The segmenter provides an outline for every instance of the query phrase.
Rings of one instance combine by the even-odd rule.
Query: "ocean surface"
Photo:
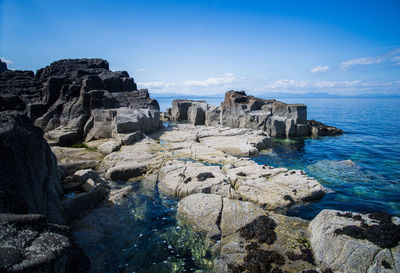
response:
[[[310,176],[314,177],[327,188],[328,192],[321,200],[291,208],[283,213],[311,220],[320,211],[325,208],[363,212],[376,212],[385,211],[390,214],[400,216],[400,99],[300,99],[279,99],[288,103],[305,103],[308,108],[308,119],[314,119],[342,129],[346,132],[342,136],[314,138],[288,139],[273,139],[272,147],[253,159],[261,164],[292,169],[302,169]],[[146,180],[135,182],[135,193],[116,207],[104,205],[94,209],[74,225],[74,233],[79,243],[91,260],[93,272],[208,272],[212,258],[207,247],[207,242],[200,236],[181,224],[176,220],[177,199],[159,193],[156,185]],[[171,99],[158,99],[162,111],[171,106]],[[219,105],[222,99],[206,99],[210,104]]]

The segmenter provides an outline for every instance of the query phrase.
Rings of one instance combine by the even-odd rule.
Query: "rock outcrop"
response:
[[[266,131],[271,137],[291,137],[318,136],[335,135],[342,134],[343,131],[334,127],[325,125],[319,122],[312,120],[307,122],[307,107],[302,104],[288,104],[274,100],[262,99],[246,95],[245,91],[227,91],[223,102],[220,107],[208,105],[205,101],[181,100],[175,100],[172,102],[171,115],[171,120],[186,120],[195,125],[201,125],[214,126],[219,124],[224,127],[237,128],[249,128]]]
[[[70,228],[63,226],[48,223],[46,219],[43,215],[33,214],[0,214],[0,271],[5,273],[12,272],[38,272],[49,273],[53,272],[62,273],[88,272],[90,267],[90,261],[83,251],[73,240]]]
[[[334,272],[372,272],[400,272],[400,218],[392,217],[383,213],[367,214],[363,214],[347,212],[341,212],[333,210],[323,210],[310,223],[309,228],[311,235],[311,244],[314,254],[316,263],[324,270],[330,270]]]
[[[126,71],[113,72],[109,70],[109,65],[107,61],[100,59],[71,59],[57,61],[46,67],[38,70],[36,74],[30,71],[6,71],[0,75],[0,93],[1,99],[13,104],[15,108],[24,108],[36,125],[46,131],[46,137],[53,145],[68,146],[86,138],[92,139],[108,137],[112,137],[112,134],[130,130],[140,130],[147,132],[159,129],[162,125],[159,119],[159,106],[156,100],[150,98],[147,90],[138,90],[134,81]],[[16,102],[15,95],[21,100]]]
[[[64,193],[61,187],[61,179],[56,159],[49,146],[43,137],[43,131],[39,128],[35,127],[27,116],[20,113],[9,111],[0,112],[0,148],[1,154],[0,177],[0,213],[33,214],[41,214],[46,215],[49,221],[53,223],[63,224],[67,223],[67,218],[60,200]]]

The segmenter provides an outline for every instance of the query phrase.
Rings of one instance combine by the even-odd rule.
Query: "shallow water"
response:
[[[147,181],[136,181],[134,193],[117,205],[106,204],[94,209],[81,219],[75,222],[73,226],[74,234],[81,247],[85,250],[91,261],[91,272],[144,272],[148,273],[179,272],[208,272],[211,258],[210,253],[206,247],[209,243],[200,235],[193,232],[187,227],[179,224],[176,218],[176,212],[178,200],[158,193],[157,186]]]
[[[259,163],[293,169],[301,169],[321,182],[329,191],[320,201],[292,208],[285,213],[294,216],[299,216],[306,219],[311,219],[322,209],[327,208],[365,212],[386,211],[394,215],[400,215],[400,99],[281,99],[289,103],[305,103],[308,107],[308,117],[343,129],[346,133],[341,136],[332,137],[296,139],[276,139],[272,141],[272,147],[253,159]],[[74,233],[79,243],[90,257],[92,264],[92,272],[209,272],[211,258],[208,243],[198,234],[192,232],[189,228],[180,225],[176,218],[177,199],[159,193],[156,186],[148,181],[135,182],[136,188],[132,195],[117,206],[103,205],[95,209],[74,224]],[[162,111],[171,105],[171,100],[159,100]],[[211,100],[211,104],[218,105],[221,100]]]

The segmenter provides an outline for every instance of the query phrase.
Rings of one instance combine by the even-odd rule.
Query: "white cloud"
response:
[[[352,59],[341,63],[341,67],[342,69],[346,69],[351,66],[358,65],[365,65],[378,64],[383,62],[385,60],[380,56],[376,56],[378,57],[368,57],[370,58],[365,57],[356,59]]]
[[[177,83],[173,82],[159,81],[155,81],[157,82],[139,82],[138,84],[145,88],[152,89],[165,89],[173,87],[177,85]]]
[[[315,67],[311,69],[311,73],[323,72],[328,70],[331,68],[328,66],[319,66]]]
[[[150,89],[150,92],[157,93],[190,94],[199,95],[199,91],[203,95],[209,95],[224,94],[227,90],[234,89],[242,89],[246,86],[238,85],[246,80],[244,77],[237,77],[232,73],[225,73],[218,77],[209,78],[202,80],[189,80],[177,82],[158,81],[152,82],[138,82],[139,88],[146,88]]]
[[[396,62],[392,65],[399,66],[400,66],[400,56],[396,56],[392,58],[391,61],[392,62]]]
[[[210,78],[203,80],[192,80],[184,81],[183,84],[185,86],[191,86],[206,87],[222,85],[232,83],[237,78],[231,73],[226,73],[219,77],[214,78]]]
[[[139,72],[144,72],[149,71],[145,68],[140,68],[135,71]]]
[[[298,81],[287,79],[282,79],[284,80],[279,80],[269,85],[268,86],[268,87],[273,88],[294,88],[305,87],[309,86],[310,83],[307,81]]]
[[[7,64],[8,65],[10,65],[14,63],[15,62],[11,60],[4,57],[0,57],[1,61]]]
[[[373,57],[365,57],[353,59],[348,60],[341,63],[340,66],[341,70],[345,70],[350,67],[352,66],[361,65],[369,65],[378,64],[389,61],[390,58],[394,55],[396,55],[400,53],[400,48],[398,48],[393,50],[382,55],[377,56]],[[395,58],[395,61],[400,61],[400,55],[395,57],[391,59],[392,62]]]

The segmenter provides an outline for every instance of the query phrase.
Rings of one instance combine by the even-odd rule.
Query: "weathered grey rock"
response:
[[[195,193],[215,193],[220,195],[229,197],[232,194],[231,187],[227,178],[222,173],[219,166],[209,166],[199,163],[178,161],[177,159],[169,162],[159,170],[159,189],[163,192],[175,196],[179,196],[183,197]]]
[[[110,193],[108,200],[114,203],[117,203],[122,200],[128,197],[129,193],[130,195],[133,190],[133,187],[131,186],[127,186],[123,188],[118,190],[112,190]]]
[[[58,162],[66,171],[68,175],[73,175],[77,171],[83,169],[89,169],[87,168],[95,169],[100,163],[104,159],[104,154],[99,152],[84,148],[72,148],[53,146],[52,151],[57,158]]]
[[[102,153],[105,154],[109,154],[111,153],[119,150],[121,146],[121,143],[114,141],[109,141],[104,143],[99,146],[98,146],[97,150]]]
[[[266,131],[269,134],[274,137],[288,137],[308,135],[304,126],[296,126],[300,124],[306,124],[307,120],[307,115],[306,106],[301,104],[287,104],[277,101],[256,98],[252,96],[247,96],[244,91],[228,91],[225,95],[225,99],[221,106],[221,125],[224,126],[238,128],[252,128]],[[297,128],[301,128],[299,132],[297,132]]]
[[[104,185],[96,184],[90,191],[86,193],[80,193],[72,197],[67,198],[63,200],[63,205],[68,216],[72,219],[76,218],[83,215],[90,209],[94,207],[99,203],[107,198],[110,189]]]
[[[323,210],[310,223],[309,228],[311,235],[310,239],[316,262],[323,270],[330,269],[336,272],[399,272],[399,258],[400,223],[398,218],[393,218],[380,214],[370,215],[346,212],[341,212],[333,210]]]
[[[134,131],[136,132],[125,134],[120,134],[119,133],[118,138],[122,140],[121,141],[123,145],[131,145],[135,142],[143,137],[143,135],[141,131]]]
[[[312,136],[317,136],[315,137],[322,136],[330,136],[343,134],[343,131],[333,126],[329,126],[317,121],[313,120],[309,120],[307,123]]]
[[[163,123],[160,120],[159,111],[150,109],[138,109],[120,108],[116,110],[116,114],[115,118],[113,122],[113,131],[117,133],[130,133],[139,130],[145,133],[152,132],[161,128]]]
[[[36,126],[47,132],[50,140],[56,145],[68,146],[84,139],[91,139],[111,136],[111,124],[104,122],[110,114],[116,113],[116,111],[103,111],[110,109],[116,109],[122,107],[133,109],[151,109],[158,113],[150,113],[150,119],[159,119],[158,114],[159,106],[156,100],[150,98],[147,90],[137,90],[136,85],[126,71],[114,72],[110,71],[108,62],[100,59],[77,59],[73,60],[61,60],[37,71],[36,75],[28,71],[6,71],[0,75],[0,101],[6,101],[9,105],[13,104],[16,111],[26,109]],[[147,132],[152,125],[146,125],[150,122],[145,114],[146,121],[142,125]],[[10,95],[17,96],[21,100],[17,105],[15,100],[5,98]],[[156,128],[160,128],[158,122]]]
[[[57,161],[49,146],[43,137],[43,131],[33,125],[30,119],[26,116],[13,112],[6,111],[0,113],[0,147],[1,153],[0,176],[0,213],[37,214],[45,214],[51,223],[65,224],[67,219],[61,203],[59,199],[64,193],[61,187],[61,180]]]
[[[107,170],[106,175],[107,178],[114,180],[126,180],[140,176],[146,173],[147,169],[146,168],[146,164],[134,162],[128,162],[126,163],[122,162],[117,164],[113,167]]]
[[[191,105],[193,101],[192,100],[178,99],[172,101],[171,115],[171,119],[179,121],[180,120],[188,120],[188,110]]]
[[[250,160],[243,160],[231,166],[223,167],[225,171],[236,191],[242,200],[249,201],[265,206],[266,209],[272,210],[288,206],[295,203],[314,200],[320,198],[325,194],[325,190],[321,184],[316,180],[306,175],[303,171],[295,170],[289,171],[284,168],[274,168],[260,165]]]
[[[90,261],[81,248],[74,242],[71,230],[67,227],[48,223],[46,219],[43,215],[33,214],[0,214],[0,272],[42,272],[46,273],[55,272],[63,273],[82,272],[88,272],[90,268]]]
[[[178,214],[181,219],[190,224],[198,231],[206,233],[208,237],[217,239],[221,236],[221,232],[219,229],[219,223],[221,215],[222,209],[222,200],[220,196],[213,194],[209,194],[199,193],[188,196],[181,200],[178,204]]]
[[[303,272],[303,270],[316,270],[308,240],[307,221],[274,213],[268,213],[260,207],[252,203],[224,198],[211,194],[197,193],[184,198],[178,204],[178,217],[183,223],[191,225],[195,230],[206,233],[208,238],[220,239],[213,251],[215,256],[213,272],[269,272],[273,269],[280,269],[289,272]]]
[[[211,105],[208,105],[208,107],[206,111],[205,112],[205,125],[208,126],[216,126],[220,124],[220,116],[221,112],[220,107],[216,107]]]
[[[257,154],[259,150],[266,148],[269,143],[269,137],[264,131],[256,131],[248,129],[231,128],[203,126],[195,126],[188,124],[179,124],[171,130],[165,132],[161,135],[160,139],[169,143],[183,142],[187,142],[191,141],[200,143],[231,155],[245,155],[245,156]]]
[[[192,102],[191,106],[188,109],[187,113],[189,122],[194,125],[205,125],[205,112],[207,108],[207,104],[206,103],[198,102]]]

